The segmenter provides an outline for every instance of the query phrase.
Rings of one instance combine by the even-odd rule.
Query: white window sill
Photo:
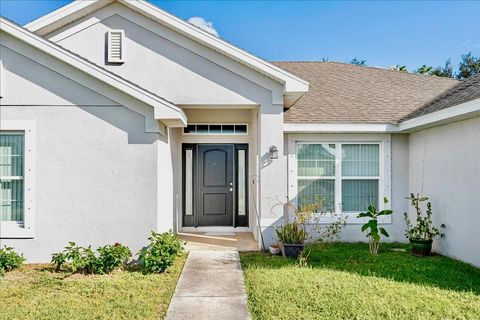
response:
[[[34,234],[33,229],[29,227],[25,227],[23,223],[15,222],[7,222],[3,221],[5,222],[0,222],[0,239],[13,239],[11,238],[20,239],[30,239],[34,237]]]

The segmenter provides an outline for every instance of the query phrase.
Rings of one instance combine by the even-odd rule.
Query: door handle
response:
[[[233,188],[229,188],[229,191],[232,192],[233,190]]]

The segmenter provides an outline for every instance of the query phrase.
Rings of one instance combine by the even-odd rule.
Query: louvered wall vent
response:
[[[125,32],[122,30],[112,30],[107,33],[107,45],[108,49],[107,56],[107,63],[125,63],[125,42],[124,40],[125,36]]]

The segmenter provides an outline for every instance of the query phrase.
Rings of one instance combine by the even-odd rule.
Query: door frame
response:
[[[249,147],[248,143],[182,143],[182,171],[181,183],[182,189],[182,215],[181,224],[182,228],[206,228],[210,229],[215,228],[232,228],[237,230],[249,228],[249,192],[248,188],[249,184]],[[199,185],[198,154],[198,145],[228,145],[233,147],[233,185],[234,183],[232,225],[227,227],[223,226],[217,226],[199,227],[198,222],[198,215],[197,200],[199,192],[198,183]],[[245,215],[239,216],[238,211],[238,195],[239,191],[238,184],[238,150],[245,150],[245,156]],[[186,150],[192,150],[192,200],[192,215],[186,215],[186,167]]]

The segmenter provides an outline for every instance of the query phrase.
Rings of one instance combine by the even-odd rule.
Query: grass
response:
[[[402,244],[381,244],[378,257],[372,257],[368,250],[368,244],[358,243],[335,243],[310,247],[309,266],[305,268],[297,267],[293,261],[261,253],[245,253],[241,255],[241,261],[244,272],[250,312],[253,319],[480,319],[480,270],[464,263],[441,256],[419,258],[411,256],[407,251],[407,246]],[[398,249],[406,251],[391,250]]]
[[[186,258],[186,254],[176,259],[175,264],[164,273],[145,275],[138,271],[132,270],[119,271],[109,275],[81,275],[62,272],[55,274],[49,265],[26,265],[19,270],[7,273],[5,277],[0,279],[0,319],[162,319],[165,315]]]

